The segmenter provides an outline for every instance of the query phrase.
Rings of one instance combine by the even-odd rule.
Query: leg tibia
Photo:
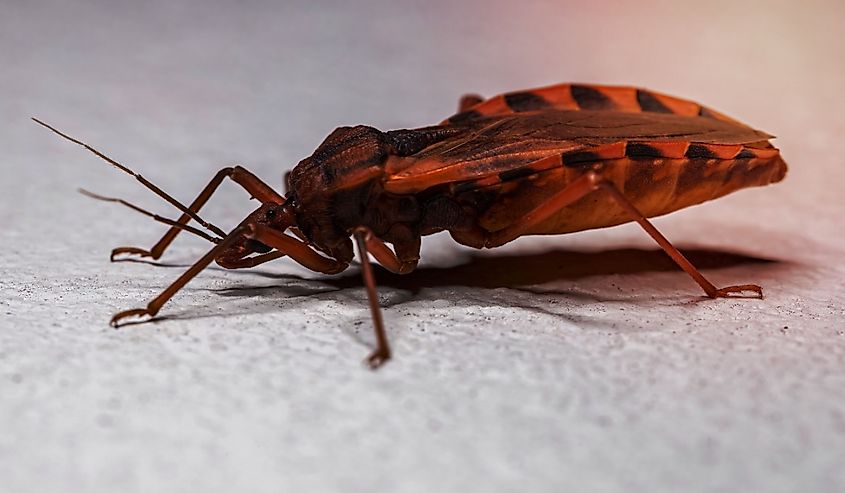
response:
[[[603,190],[626,212],[630,219],[637,222],[658,244],[705,292],[711,298],[726,297],[739,293],[752,293],[752,297],[762,298],[762,289],[756,285],[742,285],[717,288],[704,277],[681,252],[674,247],[612,182],[603,178],[599,172],[589,171],[530,212],[519,222],[498,231],[491,233],[485,238],[484,247],[493,247],[502,245],[528,232],[535,226],[569,205],[591,193]]]
[[[253,197],[263,202],[282,203],[285,199],[253,174],[240,166],[222,168],[204,188],[188,208],[192,211],[197,213],[205,204],[227,176],[240,185]],[[113,249],[110,260],[115,261],[115,256],[123,254],[137,255],[158,259],[181,231],[180,227],[172,226],[150,250],[134,247],[120,247]],[[187,213],[183,213],[178,220],[178,224],[187,224],[191,218]]]

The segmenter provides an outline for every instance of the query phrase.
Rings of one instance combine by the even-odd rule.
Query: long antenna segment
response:
[[[78,192],[86,196],[100,201],[118,203],[123,205],[153,219],[157,221],[183,230],[198,236],[213,243],[219,243],[221,238],[214,237],[208,234],[203,231],[186,224],[182,224],[177,221],[150,212],[138,206],[123,199],[104,196],[79,188]]]
[[[143,185],[193,219],[210,231],[216,234],[222,238],[226,236],[225,232],[216,226],[204,220],[197,214],[139,174],[104,154],[93,147],[60,131],[36,118],[32,117],[33,121],[43,126],[67,140],[85,148],[100,158],[122,171],[134,177]]]

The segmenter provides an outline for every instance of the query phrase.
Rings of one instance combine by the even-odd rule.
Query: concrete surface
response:
[[[4,2],[0,27],[0,193],[0,491],[60,491],[842,491],[845,487],[845,289],[842,136],[845,132],[842,2],[637,2],[586,6],[556,2],[315,2],[298,4],[177,2]],[[334,278],[312,274],[284,260],[246,273],[208,269],[166,306],[159,321],[112,331],[106,323],[115,311],[142,306],[208,248],[200,239],[180,238],[159,266],[106,260],[113,245],[150,246],[164,228],[118,206],[94,202],[74,192],[77,186],[130,199],[171,217],[177,214],[129,178],[27,120],[39,116],[122,160],[183,200],[189,200],[219,167],[241,162],[272,183],[341,124],[367,123],[383,129],[428,125],[451,113],[461,92],[488,94],[569,80],[639,85],[697,99],[774,134],[791,168],[783,184],[741,193],[655,221],[718,284],[757,282],[765,288],[766,300],[709,300],[634,226],[552,238],[530,238],[491,252],[471,252],[440,236],[425,239],[422,270],[403,279],[380,275],[380,295],[397,358],[375,374],[360,365],[373,343],[364,294],[355,268]],[[252,208],[243,193],[227,185],[203,215],[229,228]]]

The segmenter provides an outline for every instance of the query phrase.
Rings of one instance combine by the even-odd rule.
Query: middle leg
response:
[[[352,233],[358,245],[362,267],[362,273],[365,283],[376,336],[376,348],[365,361],[373,369],[377,368],[391,358],[391,352],[387,337],[379,304],[373,272],[368,256],[368,246],[373,245],[378,247],[379,243],[384,249],[389,251],[384,243],[375,242],[368,229],[358,229]],[[346,263],[324,257],[313,250],[304,242],[262,225],[249,225],[246,236],[257,240],[289,255],[295,260],[309,269],[325,273],[338,273],[347,267]]]
[[[365,227],[359,227],[354,231],[363,235],[367,251],[375,257],[379,264],[394,274],[407,274],[415,270],[419,261],[420,242],[419,238],[410,234],[402,235],[406,237],[404,241],[394,243],[394,250],[387,246],[384,241],[374,235],[370,229]]]

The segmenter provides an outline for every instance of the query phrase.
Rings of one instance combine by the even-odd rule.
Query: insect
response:
[[[181,230],[189,231],[212,241],[216,245],[145,307],[118,312],[110,322],[115,326],[130,316],[155,316],[165,303],[212,261],[227,269],[251,267],[286,256],[314,271],[333,275],[345,270],[354,258],[353,239],[357,246],[376,336],[376,348],[365,361],[374,369],[392,357],[381,315],[369,255],[390,272],[411,273],[418,264],[421,236],[446,230],[457,243],[476,248],[494,248],[526,235],[553,235],[636,221],[711,298],[737,296],[762,298],[762,288],[752,284],[716,288],[647,219],[725,195],[741,188],[780,182],[787,168],[769,135],[694,102],[634,87],[564,84],[503,94],[487,99],[468,94],[460,100],[458,113],[434,126],[384,132],[368,126],[341,127],[332,132],[311,156],[301,161],[286,177],[287,193],[282,195],[241,166],[222,168],[189,206],[185,206],[135,172],[80,141],[36,120],[68,140],[83,146],[135,178],[183,212],[177,221],[156,216],[122,200],[90,194],[99,199],[121,202],[172,226],[152,248],[120,247],[113,250],[111,259],[127,254],[158,259]],[[262,204],[228,233],[199,218],[198,211],[227,177],[239,185]],[[212,234],[188,225],[192,218]]]

